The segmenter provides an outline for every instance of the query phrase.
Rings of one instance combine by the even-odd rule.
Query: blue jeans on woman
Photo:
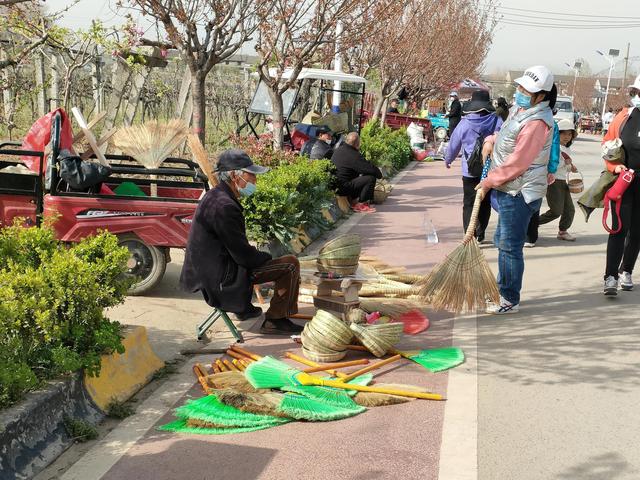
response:
[[[527,204],[521,194],[513,196],[500,191],[496,191],[499,210],[499,219],[494,238],[494,242],[499,251],[498,260],[499,270],[497,281],[501,296],[510,303],[515,305],[520,303],[520,295],[524,270],[524,264],[523,249],[531,217],[541,208],[542,198]]]

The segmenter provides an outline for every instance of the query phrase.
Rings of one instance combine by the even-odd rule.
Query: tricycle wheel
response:
[[[434,133],[436,139],[442,141],[444,141],[446,139],[447,135],[447,129],[444,128],[444,127],[440,127],[436,129]]]
[[[132,234],[119,235],[119,245],[129,248],[130,256],[127,262],[127,268],[126,275],[135,278],[135,282],[130,288],[128,292],[131,295],[141,295],[147,292],[157,285],[161,281],[166,269],[166,256],[163,249],[145,244],[141,239]]]

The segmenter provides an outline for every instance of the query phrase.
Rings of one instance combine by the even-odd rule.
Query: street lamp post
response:
[[[611,77],[614,65],[615,65],[615,58],[619,55],[620,51],[616,49],[610,49],[608,55],[606,55],[602,52],[596,49],[596,52],[607,59],[610,63],[610,65],[604,101],[603,104],[602,115],[603,117],[606,111],[606,107],[607,103]]]
[[[582,65],[582,62],[578,61],[576,61],[575,60],[573,68],[570,64],[566,63],[565,64],[566,66],[573,69],[574,71],[574,82],[572,92],[572,96],[575,101],[575,94],[577,82],[578,75]]]

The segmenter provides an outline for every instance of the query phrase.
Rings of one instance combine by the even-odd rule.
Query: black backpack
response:
[[[467,160],[468,174],[473,177],[481,177],[484,165],[484,160],[482,154],[482,150],[484,141],[486,137],[479,134],[478,135],[472,152]],[[495,132],[498,118],[497,114],[492,128],[492,133]]]

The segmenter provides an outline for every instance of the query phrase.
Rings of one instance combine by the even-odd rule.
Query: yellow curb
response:
[[[121,402],[129,399],[139,390],[148,383],[155,372],[164,367],[164,363],[152,350],[148,340],[146,328],[141,326],[128,326],[124,333],[123,345],[126,351],[122,354],[116,353],[102,356],[100,376],[92,378],[85,373],[84,378],[85,387],[95,404],[104,411],[113,400]]]

